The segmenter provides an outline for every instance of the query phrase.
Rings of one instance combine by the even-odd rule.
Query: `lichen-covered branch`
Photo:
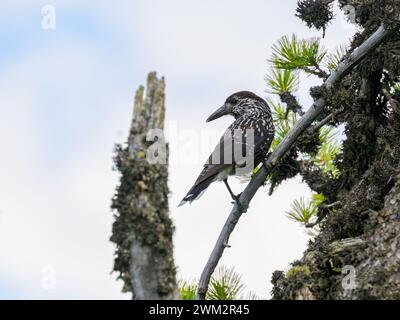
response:
[[[399,262],[400,250],[400,146],[398,140],[392,142],[391,149],[386,152],[381,160],[375,163],[369,169],[362,177],[359,183],[347,194],[341,197],[341,204],[335,213],[327,217],[321,232],[306,251],[301,259],[293,263],[293,267],[285,274],[281,271],[276,271],[271,279],[274,286],[272,293],[273,299],[386,299],[400,299],[400,266]],[[348,288],[342,284],[347,274],[341,272],[347,268],[353,269],[353,286]]]
[[[150,164],[146,158],[146,153],[151,142],[147,141],[146,136],[151,129],[164,129],[165,106],[164,79],[158,79],[155,73],[150,73],[148,77],[146,93],[144,87],[140,87],[136,93],[133,118],[126,148],[118,145],[116,149],[115,164],[117,169],[121,174],[120,182],[112,202],[112,208],[115,212],[115,220],[111,239],[117,246],[114,268],[124,282],[124,291],[131,291],[133,299],[178,299],[178,293],[173,255],[173,246],[172,239],[174,228],[169,216],[168,197],[169,193],[168,184],[168,171],[167,154],[164,163]]]
[[[326,101],[324,97],[319,97],[304,115],[289,132],[284,139],[271,155],[267,159],[264,166],[256,173],[241,195],[240,200],[242,208],[246,209],[257,191],[264,183],[270,171],[286,154],[291,148],[299,137],[318,117],[326,105]],[[390,29],[388,30],[381,26],[363,43],[350,54],[346,59],[341,62],[324,83],[325,90],[330,90],[344,78],[363,59],[381,44],[394,30]],[[210,279],[227,245],[230,236],[241,216],[243,212],[241,208],[235,205],[227,219],[213,250],[203,271],[200,280],[198,290],[197,299],[205,299],[205,297]]]
[[[400,209],[399,195],[400,177],[400,115],[398,111],[400,70],[400,33],[397,25],[400,15],[399,1],[391,0],[370,1],[366,0],[338,0],[341,9],[346,12],[351,22],[362,27],[363,31],[356,33],[350,45],[350,52],[366,39],[380,23],[394,31],[381,46],[367,57],[334,90],[320,94],[327,99],[327,106],[320,120],[320,124],[325,122],[324,117],[330,125],[344,127],[346,138],[343,143],[342,151],[335,160],[340,175],[333,181],[326,181],[322,178],[314,179],[311,172],[302,172],[303,178],[313,190],[319,190],[332,205],[320,205],[318,211],[318,234],[310,241],[302,258],[291,263],[292,267],[287,272],[277,271],[273,274],[272,282],[274,286],[272,291],[273,299],[400,299],[399,259],[400,245],[399,237],[400,223],[399,217]],[[339,108],[344,110],[333,117],[325,112],[339,112]]]

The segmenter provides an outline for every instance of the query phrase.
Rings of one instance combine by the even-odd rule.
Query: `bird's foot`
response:
[[[271,164],[269,164],[269,159],[271,155],[271,152],[267,153],[264,157],[261,158],[261,162],[263,166],[267,169],[271,167]]]
[[[240,211],[244,213],[248,212],[246,211],[248,210],[244,208],[244,207],[240,201],[240,199],[241,193],[237,195],[232,195],[233,200],[232,204],[236,204]]]

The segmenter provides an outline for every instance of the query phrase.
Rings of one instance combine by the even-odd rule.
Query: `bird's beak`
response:
[[[219,118],[225,115],[227,115],[229,114],[229,110],[226,105],[224,105],[212,114],[206,121],[206,122],[210,122]]]

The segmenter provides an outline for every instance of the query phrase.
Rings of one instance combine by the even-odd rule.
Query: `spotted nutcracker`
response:
[[[265,100],[251,92],[245,91],[240,91],[229,96],[223,106],[211,115],[206,121],[209,122],[226,115],[231,115],[236,119],[228,128],[205,165],[201,173],[193,186],[181,202],[179,206],[189,203],[200,198],[211,183],[215,181],[223,181],[225,184],[233,200],[240,206],[239,197],[232,192],[227,180],[229,175],[236,175],[239,167],[244,167],[243,159],[253,159],[250,170],[258,166],[265,158],[274,137],[274,126],[270,108]],[[249,139],[249,133],[252,133],[253,139]],[[238,158],[238,152],[233,152],[238,149],[241,151]],[[250,154],[242,155],[246,152]]]

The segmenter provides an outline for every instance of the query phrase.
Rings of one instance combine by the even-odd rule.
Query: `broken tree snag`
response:
[[[242,208],[247,209],[252,199],[258,190],[265,182],[268,175],[273,167],[276,166],[292,147],[303,132],[308,129],[321,113],[326,105],[326,101],[324,97],[319,97],[288,133],[275,150],[274,150],[260,169],[253,177],[245,189],[241,194],[239,200],[242,205]],[[331,90],[336,85],[358,65],[363,59],[374,51],[389,36],[398,30],[397,24],[395,29],[387,29],[383,26],[381,26],[346,58],[338,66],[325,81],[323,85],[326,90]],[[222,255],[229,240],[230,235],[233,231],[243,212],[244,211],[235,204],[228,217],[211,254],[203,271],[200,278],[197,295],[197,299],[204,301],[211,277]]]
[[[114,271],[119,272],[119,278],[124,281],[123,292],[132,292],[132,297],[137,300],[150,299],[158,300],[179,298],[176,277],[176,273],[173,255],[173,247],[172,238],[174,230],[173,224],[169,216],[168,195],[168,154],[162,133],[164,128],[165,108],[165,83],[163,78],[158,79],[155,73],[149,73],[147,81],[147,90],[142,86],[136,91],[134,110],[127,146],[116,145],[115,167],[121,174],[120,182],[112,202],[112,208],[115,213],[115,220],[113,224],[111,241],[117,244]],[[156,152],[150,152],[156,143],[160,145]]]

